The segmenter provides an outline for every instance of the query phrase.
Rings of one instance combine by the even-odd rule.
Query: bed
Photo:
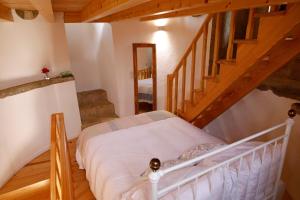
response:
[[[140,102],[144,102],[152,104],[153,100],[153,82],[152,78],[148,78],[146,79],[138,80],[138,101]]]
[[[86,170],[86,176],[92,191],[96,199],[107,200],[120,199],[124,200],[161,199],[199,199],[203,200],[232,199],[270,199],[276,197],[278,185],[287,143],[292,124],[291,119],[281,124],[232,144],[227,144],[223,141],[208,134],[187,122],[166,111],[156,111],[118,119],[90,127],[83,130],[78,140],[76,155],[77,162],[81,168]],[[250,140],[286,126],[286,133],[266,142],[256,142]]]

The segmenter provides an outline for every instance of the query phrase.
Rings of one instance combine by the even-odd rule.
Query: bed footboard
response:
[[[150,161],[150,167],[152,170],[148,178],[151,184],[151,200],[157,200],[172,192],[177,191],[176,195],[180,194],[180,189],[185,185],[194,181],[198,181],[201,177],[217,171],[217,170],[228,169],[232,163],[239,163],[237,170],[237,174],[239,175],[241,171],[241,167],[246,157],[250,156],[252,164],[256,155],[260,153],[262,154],[261,158],[261,162],[263,162],[266,155],[267,149],[271,149],[271,165],[276,149],[279,149],[279,161],[275,171],[275,177],[273,182],[271,182],[272,190],[265,191],[261,191],[260,182],[260,178],[258,178],[258,184],[254,186],[256,187],[255,200],[259,195],[259,199],[271,199],[275,200],[281,175],[288,143],[292,127],[294,122],[293,118],[297,114],[293,109],[288,112],[289,117],[285,122],[255,134],[231,144],[220,148],[200,156],[165,169],[160,169],[161,164],[159,159],[155,158]],[[216,164],[212,166],[199,171],[195,174],[186,177],[163,188],[159,189],[158,185],[161,178],[170,173],[196,164],[204,160],[218,155],[245,143],[269,134],[274,131],[285,127],[285,131],[281,135],[270,138],[256,146],[248,150]],[[225,179],[223,174],[223,182],[222,199],[225,199]],[[269,182],[270,176],[270,170],[267,171],[267,179]],[[259,169],[258,177],[260,177],[261,169]],[[248,188],[246,186],[246,194]]]

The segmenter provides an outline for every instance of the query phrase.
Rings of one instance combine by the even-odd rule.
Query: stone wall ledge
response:
[[[16,95],[22,93],[39,88],[40,88],[55,84],[66,82],[74,80],[74,77],[72,76],[68,77],[55,77],[48,80],[40,80],[23,84],[0,90],[0,99],[3,98],[10,96]]]

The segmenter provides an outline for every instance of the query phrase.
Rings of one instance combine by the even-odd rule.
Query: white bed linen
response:
[[[162,161],[176,159],[181,153],[198,144],[211,143],[224,143],[220,140],[207,134],[181,119],[177,117],[171,118],[154,122],[148,124],[120,130],[106,134],[100,135],[92,138],[87,141],[87,147],[85,153],[82,157],[84,161],[86,171],[86,175],[89,182],[91,190],[97,199],[108,200],[120,199],[123,194],[140,182],[140,174],[147,168],[151,158],[156,157],[162,160]]]
[[[138,93],[147,94],[152,94],[153,83],[152,78],[150,78],[148,79],[138,80]]]
[[[93,137],[86,141],[87,145],[85,153],[82,157],[87,178],[90,184],[91,190],[97,199],[102,200],[113,200],[117,199],[128,200],[138,200],[149,199],[150,188],[149,182],[140,176],[147,168],[151,158],[156,157],[163,161],[171,160],[175,159],[185,151],[196,145],[209,143],[212,144],[225,144],[221,140],[209,135],[181,119],[176,117],[166,119],[154,122]],[[237,161],[227,169],[223,168],[202,177],[197,182],[193,182],[181,188],[180,192],[175,191],[163,197],[163,200],[186,200],[190,199],[213,200],[219,200],[225,193],[225,200],[245,200],[262,199],[265,192],[269,193],[272,190],[279,164],[281,145],[278,145],[274,156],[269,148],[262,163],[262,152],[256,154],[254,158],[249,156],[244,161],[241,167],[241,172],[238,174],[239,165]],[[178,180],[196,173],[206,168],[249,150],[263,143],[246,143],[212,158],[206,160],[198,165],[185,168],[170,174],[162,178],[159,183],[159,188],[164,187]]]

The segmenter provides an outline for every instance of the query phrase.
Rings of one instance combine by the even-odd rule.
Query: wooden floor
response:
[[[0,190],[0,200],[4,200],[16,199],[21,200],[50,199],[49,176],[50,178],[50,152],[48,151],[33,160],[12,177],[12,179],[5,184]],[[76,200],[93,200],[95,199],[89,188],[88,182],[85,176],[85,170],[80,170],[76,162],[75,156],[76,144],[76,139],[69,142],[70,153],[71,155],[72,171],[73,185],[75,197]]]

